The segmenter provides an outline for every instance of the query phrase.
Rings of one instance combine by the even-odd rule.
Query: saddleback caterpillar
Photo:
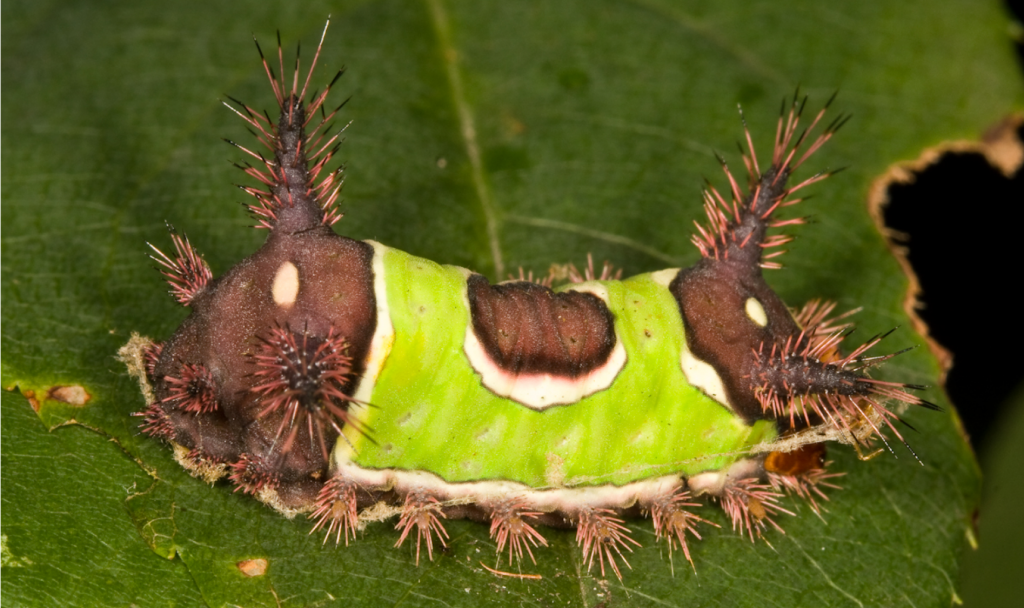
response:
[[[868,356],[881,336],[849,350],[843,346],[850,326],[831,303],[812,301],[796,312],[786,306],[761,276],[791,237],[769,231],[803,222],[777,216],[805,188],[828,177],[824,172],[791,184],[791,177],[846,121],[841,117],[824,126],[824,108],[805,123],[803,99],[784,104],[769,162],[758,161],[748,132],[744,154],[748,183],[742,186],[722,161],[730,188],[724,195],[709,185],[703,194],[707,221],[692,239],[703,257],[691,268],[662,270],[619,280],[610,270],[575,272],[565,285],[514,279],[494,285],[478,273],[412,256],[376,242],[352,240],[334,233],[343,171],[327,167],[338,148],[340,133],[329,128],[339,108],[324,109],[331,86],[310,94],[311,73],[286,81],[279,43],[277,69],[262,60],[280,110],[276,120],[235,100],[232,107],[270,152],[239,148],[252,158],[241,169],[259,184],[242,188],[255,199],[248,207],[268,236],[261,249],[217,279],[186,238],[172,231],[173,254],[153,250],[173,296],[192,312],[165,343],[135,340],[136,368],[150,395],[141,430],[170,444],[180,464],[207,481],[222,479],[287,515],[308,513],[314,529],[347,546],[365,521],[397,516],[396,546],[415,536],[417,560],[449,542],[443,520],[464,517],[488,523],[498,551],[511,561],[534,557],[547,544],[542,527],[574,528],[585,562],[621,576],[620,565],[637,545],[622,517],[649,516],[658,537],[691,561],[688,542],[712,524],[697,514],[704,501],[719,502],[738,533],[752,540],[778,527],[785,492],[807,499],[814,511],[837,475],[826,471],[824,442],[831,440],[862,446],[896,431],[897,414],[904,405],[935,406],[908,392],[921,387],[872,379],[869,370],[894,355]]]

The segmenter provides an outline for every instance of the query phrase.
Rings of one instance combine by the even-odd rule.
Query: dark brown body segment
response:
[[[288,504],[290,491],[296,504],[309,502],[319,489],[328,467],[316,442],[306,433],[299,433],[290,451],[279,453],[281,415],[259,416],[264,407],[251,391],[256,368],[253,358],[260,341],[275,326],[315,336],[326,336],[331,327],[346,338],[347,353],[352,359],[353,374],[347,390],[351,390],[364,368],[364,363],[376,325],[376,303],[373,289],[372,248],[367,244],[338,236],[326,225],[298,234],[273,231],[262,248],[203,290],[191,304],[193,312],[164,347],[154,369],[153,377],[158,403],[168,397],[170,388],[164,377],[177,377],[185,364],[203,364],[212,376],[218,410],[197,414],[170,407],[163,408],[175,425],[174,441],[215,462],[234,463],[244,454],[257,463],[266,461],[280,481],[281,499]],[[299,274],[299,294],[293,306],[285,308],[273,302],[272,285],[279,268],[287,262],[294,264]],[[328,440],[333,443],[335,434],[328,428]]]
[[[531,282],[520,282],[492,285],[481,275],[471,275],[467,287],[474,333],[494,363],[510,374],[544,373],[574,378],[587,374],[606,362],[615,346],[614,317],[604,302],[592,294],[578,291],[555,292],[548,288]]]
[[[798,335],[800,330],[786,306],[764,280],[759,266],[739,260],[717,260],[713,258],[702,258],[695,266],[680,271],[669,287],[679,306],[690,351],[699,359],[710,364],[718,371],[736,413],[749,422],[764,417],[764,411],[754,392],[755,386],[751,381],[757,359],[756,350],[763,344],[783,343],[788,337]],[[746,301],[752,297],[762,305],[767,317],[767,324],[762,328],[746,314]]]

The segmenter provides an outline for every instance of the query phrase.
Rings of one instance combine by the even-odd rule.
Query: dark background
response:
[[[983,475],[982,502],[972,524],[974,550],[967,549],[962,566],[957,599],[967,608],[1009,608],[1021,605],[1024,589],[1022,547],[1024,543],[1024,519],[1019,510],[1024,501],[1024,366],[1020,352],[1024,337],[1024,325],[1018,321],[1018,286],[1024,283],[1024,254],[1024,169],[1007,178],[976,154],[951,154],[918,175],[914,183],[890,187],[890,204],[884,216],[889,227],[906,234],[905,246],[921,284],[924,309],[919,311],[935,339],[954,354],[946,385],[948,395],[957,408],[981,464]],[[1006,42],[1015,46],[1024,79],[1024,0],[1011,0],[1005,4],[1018,23]],[[1017,134],[1024,142],[1024,127]]]
[[[932,337],[954,354],[946,385],[947,392],[958,409],[976,450],[983,446],[1000,412],[1000,407],[1024,378],[1024,364],[1018,350],[1024,340],[1024,325],[1016,316],[1024,304],[1016,290],[1024,287],[1021,250],[1024,245],[1024,173],[1019,169],[1010,180],[976,154],[949,154],[916,177],[915,183],[890,187],[890,204],[885,213],[886,225],[907,235],[899,240],[909,248],[909,259],[920,281],[924,307],[918,313],[930,328]]]
[[[1009,180],[977,154],[950,154],[917,176],[913,184],[892,186],[885,216],[887,226],[906,234],[909,258],[922,284],[924,308],[918,312],[931,329],[932,336],[954,354],[954,364],[947,377],[947,392],[958,409],[976,451],[982,451],[1002,413],[1001,408],[1014,389],[1024,381],[1024,362],[1019,350],[1024,342],[1024,325],[1017,316],[1024,307],[1016,289],[1024,287],[1024,255],[1024,172],[1020,169]],[[1024,22],[1024,0],[1014,0],[1006,3],[1019,22]],[[1016,48],[1024,79],[1024,43],[1018,30]]]

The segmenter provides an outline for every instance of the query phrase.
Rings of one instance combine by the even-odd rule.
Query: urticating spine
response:
[[[759,165],[749,130],[745,129],[746,151],[740,145],[749,185],[744,191],[723,159],[719,158],[730,186],[730,200],[709,184],[704,193],[708,227],[698,225],[693,241],[704,257],[696,266],[679,274],[682,314],[695,322],[687,325],[688,336],[701,357],[717,361],[726,371],[726,383],[741,415],[751,419],[762,417],[779,420],[783,430],[793,430],[824,423],[861,441],[866,436],[855,427],[868,426],[868,434],[883,439],[883,426],[903,440],[893,423],[898,415],[885,404],[892,401],[931,408],[937,407],[909,392],[924,387],[869,378],[867,371],[899,353],[868,357],[867,352],[889,334],[875,336],[843,355],[839,349],[851,330],[850,324],[837,322],[852,313],[827,318],[835,304],[812,302],[793,318],[762,279],[762,270],[782,268],[775,259],[786,251],[778,248],[794,240],[790,234],[769,234],[769,229],[804,224],[805,218],[775,219],[778,211],[802,201],[793,195],[806,187],[833,175],[835,171],[818,173],[791,186],[787,184],[792,173],[827,142],[849,117],[840,115],[815,136],[810,135],[822,121],[832,98],[803,129],[800,122],[807,100],[796,95],[787,107],[785,100],[778,121],[771,162],[763,171]],[[751,328],[747,340],[717,341],[699,322],[709,314],[697,297],[687,298],[688,293],[702,293],[718,290],[723,300],[753,298],[767,317],[762,328]],[[744,323],[730,320],[738,328]]]
[[[290,86],[285,84],[283,53],[278,38],[279,79],[256,41],[257,48],[280,109],[280,116],[276,124],[265,114],[261,114],[243,103],[229,97],[241,110],[225,103],[251,126],[260,142],[273,152],[272,160],[228,140],[259,162],[261,169],[248,163],[241,167],[247,174],[261,182],[266,189],[244,186],[239,187],[257,200],[248,206],[258,222],[258,227],[296,233],[320,225],[331,226],[343,216],[336,206],[343,183],[343,166],[320,177],[341,144],[341,136],[347,126],[334,130],[332,121],[348,99],[329,112],[323,107],[331,88],[345,71],[341,68],[322,92],[313,91],[308,105],[305,100],[315,66],[323,45],[323,35],[305,80],[299,90],[300,54],[297,50],[293,78]]]

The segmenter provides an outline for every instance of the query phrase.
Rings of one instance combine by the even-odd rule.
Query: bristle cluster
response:
[[[532,270],[526,271],[523,267],[519,267],[518,272],[518,276],[511,273],[507,274],[507,281],[516,282],[526,282],[535,283],[547,287],[551,287],[555,278],[550,273],[546,276],[542,277],[534,275]]]
[[[164,343],[152,342],[145,347],[143,354],[143,360],[147,377],[152,381],[155,376],[155,369],[163,351]]]
[[[764,532],[769,524],[781,533],[785,532],[774,518],[780,514],[796,515],[794,513],[780,506],[777,501],[784,496],[768,485],[762,484],[758,478],[746,478],[732,481],[726,484],[721,501],[722,508],[732,521],[732,528],[742,535],[747,534],[752,542],[757,538],[762,538]]]
[[[345,71],[340,69],[322,92],[313,91],[306,102],[312,75],[323,46],[323,35],[309,70],[300,88],[300,54],[297,50],[291,84],[285,83],[283,52],[278,38],[279,77],[256,42],[265,71],[273,89],[281,115],[276,124],[266,113],[261,113],[241,102],[229,97],[241,109],[224,104],[246,121],[259,141],[273,153],[272,159],[230,141],[258,162],[257,167],[247,163],[240,167],[245,173],[262,183],[263,187],[239,186],[243,190],[257,200],[249,206],[260,228],[273,229],[279,222],[282,211],[286,209],[302,208],[307,212],[315,212],[320,224],[331,226],[343,216],[337,205],[343,182],[343,166],[329,171],[320,177],[341,145],[341,136],[347,125],[335,130],[332,121],[347,100],[328,112],[324,105],[331,88]]]
[[[828,496],[824,493],[823,488],[838,490],[842,487],[830,481],[845,475],[845,473],[830,473],[827,469],[828,463],[821,467],[809,470],[799,474],[790,475],[771,472],[767,473],[769,483],[774,491],[779,492],[784,491],[807,501],[812,511],[820,517],[823,509],[818,503],[818,499],[825,501],[829,500]]]
[[[587,507],[582,510],[578,518],[576,539],[582,550],[584,560],[589,572],[596,557],[600,565],[601,574],[605,577],[605,562],[607,561],[616,575],[621,581],[622,577],[616,558],[620,559],[630,569],[632,568],[623,553],[623,549],[632,552],[632,546],[642,546],[631,537],[622,519],[614,516],[614,511],[608,509]]]
[[[166,375],[163,380],[167,383],[168,395],[161,402],[167,405],[190,413],[204,413],[216,411],[219,407],[216,398],[214,380],[209,370],[201,364],[184,364],[180,368],[177,376]]]
[[[437,499],[422,492],[413,492],[406,496],[401,516],[396,528],[402,532],[394,547],[400,547],[415,528],[417,541],[416,554],[416,564],[419,564],[421,546],[425,541],[429,559],[433,560],[434,535],[442,547],[446,547],[446,539],[450,538],[439,518],[446,518]]]
[[[510,273],[506,276],[508,282],[529,282],[548,287],[566,282],[577,284],[589,281],[616,281],[622,279],[623,269],[615,269],[613,264],[606,260],[599,273],[595,268],[592,254],[588,253],[587,258],[588,262],[581,272],[573,263],[565,264],[552,264],[546,276],[535,276],[532,271],[526,272],[521,266],[517,275]]]
[[[670,554],[677,545],[683,550],[685,557],[695,571],[695,568],[686,539],[687,532],[698,539],[702,539],[696,528],[696,524],[703,522],[718,527],[717,525],[690,512],[687,508],[702,506],[698,503],[690,502],[691,497],[689,491],[678,491],[670,495],[662,496],[653,503],[650,511],[653,522],[655,533],[658,539],[665,538],[668,542]]]
[[[174,439],[175,435],[175,427],[170,418],[158,402],[149,405],[145,411],[132,413],[133,415],[143,418],[143,420],[140,428],[142,432],[149,436],[166,441],[170,441]]]
[[[824,422],[855,437],[853,426],[863,422],[871,426],[874,435],[884,440],[881,429],[875,421],[875,415],[903,442],[902,437],[892,423],[898,416],[885,405],[885,401],[894,401],[936,409],[934,405],[907,391],[922,390],[922,386],[876,380],[864,375],[867,370],[899,354],[893,353],[877,356],[865,356],[866,352],[878,344],[888,333],[875,336],[844,356],[840,354],[840,346],[850,332],[850,324],[834,322],[847,315],[828,320],[824,319],[832,307],[814,307],[801,315],[809,322],[798,335],[792,336],[782,343],[763,344],[755,352],[754,393],[763,410],[777,419],[789,418],[790,429]]]
[[[308,518],[317,520],[309,534],[321,529],[325,530],[324,545],[334,533],[336,545],[343,539],[347,547],[350,536],[354,541],[358,523],[356,484],[335,476],[328,480],[320,492],[312,512]]]
[[[579,283],[596,280],[601,281],[621,279],[622,273],[622,269],[615,270],[612,264],[606,260],[603,265],[600,273],[597,273],[595,269],[592,255],[588,252],[587,257],[588,262],[582,273],[578,270],[574,264],[570,264],[569,271],[569,281],[572,283]]]
[[[179,234],[169,227],[172,241],[175,247],[175,256],[172,258],[153,245],[149,245],[156,254],[150,257],[161,266],[160,271],[164,276],[171,288],[170,294],[182,305],[188,306],[194,299],[206,286],[212,278],[212,273],[207,263],[196,251],[185,236]]]
[[[547,546],[548,544],[544,537],[525,520],[540,516],[540,512],[529,510],[525,501],[518,497],[513,497],[502,501],[493,508],[491,515],[490,537],[496,540],[499,557],[507,544],[509,563],[513,563],[513,557],[521,563],[524,547],[534,564],[536,562],[531,547]]]
[[[185,455],[185,459],[191,463],[194,467],[207,466],[221,464],[225,464],[216,456],[208,453],[204,450],[200,448],[194,448]]]
[[[829,176],[830,172],[817,174],[793,186],[787,187],[788,177],[826,142],[849,117],[839,116],[801,152],[810,132],[818,125],[828,108],[828,104],[816,115],[809,126],[799,132],[800,121],[806,102],[806,96],[802,100],[796,94],[787,111],[785,102],[780,116],[770,165],[763,173],[760,169],[750,134],[744,123],[746,150],[740,147],[748,177],[749,187],[743,191],[724,160],[718,157],[730,185],[730,197],[728,201],[714,186],[708,185],[703,192],[705,210],[709,224],[706,228],[695,221],[698,231],[692,239],[705,258],[726,259],[744,254],[754,259],[763,268],[780,268],[779,264],[771,260],[785,252],[780,250],[767,253],[768,249],[777,248],[791,241],[793,237],[786,235],[766,236],[766,229],[805,223],[803,218],[772,220],[772,216],[779,208],[797,204],[801,200],[790,198],[794,193]]]
[[[798,326],[804,329],[804,336],[810,348],[817,348],[820,343],[830,340],[833,335],[847,331],[853,327],[853,323],[845,321],[847,318],[859,312],[861,308],[853,309],[838,315],[830,316],[837,305],[837,302],[819,300],[815,299],[810,301],[794,314],[794,319]],[[819,358],[824,361],[838,360],[841,356],[838,351],[826,351],[820,353]]]
[[[351,358],[346,354],[347,342],[332,326],[324,337],[311,335],[307,330],[299,333],[280,326],[272,328],[269,336],[260,340],[259,349],[252,357],[258,369],[254,374],[257,383],[249,390],[261,398],[262,408],[257,417],[280,415],[277,438],[281,438],[286,428],[290,429],[281,447],[282,453],[288,453],[300,430],[305,426],[311,438],[317,438],[324,460],[328,458],[328,443],[324,431],[331,430],[340,436],[342,424],[354,422],[347,410],[354,401],[344,390],[351,374]]]
[[[280,481],[279,477],[271,463],[262,458],[254,455],[243,453],[237,461],[229,465],[230,474],[229,479],[236,484],[235,492],[240,490],[247,494],[256,495],[260,493],[265,489],[272,489],[277,487]]]

